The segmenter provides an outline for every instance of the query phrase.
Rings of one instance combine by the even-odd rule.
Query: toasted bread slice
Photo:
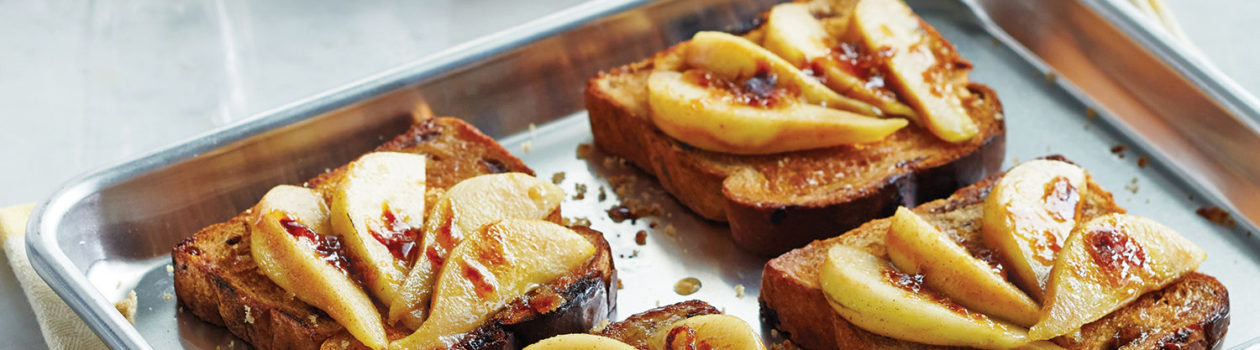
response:
[[[764,267],[760,298],[764,317],[769,325],[788,335],[789,340],[805,348],[819,350],[858,348],[871,349],[925,349],[942,347],[907,342],[871,333],[849,323],[831,309],[819,285],[818,271],[829,247],[838,244],[861,248],[877,256],[887,257],[884,242],[890,223],[888,218],[869,222],[841,236],[815,242],[771,260]],[[1109,349],[1130,345],[1140,348],[1153,348],[1155,344],[1201,345],[1212,348],[1222,340],[1229,317],[1228,295],[1223,285],[1212,277],[1193,272],[1158,292],[1146,294],[1134,302],[1083,328],[1080,336],[1063,336],[1053,341],[1070,349]],[[999,177],[995,176],[959,190],[948,198],[923,204],[912,210],[946,232],[950,232],[974,254],[982,254],[985,249],[980,235],[982,204]],[[1112,195],[1090,179],[1083,203],[1082,220],[1110,213],[1125,212],[1115,202]]]
[[[642,350],[649,350],[648,341],[651,335],[655,333],[657,329],[668,326],[678,321],[696,316],[714,314],[720,314],[721,311],[707,303],[699,300],[690,300],[648,310],[631,316],[624,320],[612,323],[595,333],[597,335],[612,338]]]
[[[711,220],[729,222],[734,241],[748,251],[773,256],[816,240],[838,235],[872,219],[891,215],[897,206],[910,206],[946,196],[960,187],[973,183],[999,170],[1005,143],[1002,107],[995,93],[985,85],[970,83],[962,103],[979,129],[979,135],[960,144],[943,141],[921,126],[908,126],[879,142],[766,155],[736,155],[700,150],[665,134],[652,123],[648,101],[647,80],[653,69],[678,70],[682,65],[682,46],[675,46],[649,59],[600,73],[587,83],[586,105],[596,145],[607,152],[623,157],[656,178],[677,200],[701,216]],[[963,70],[971,66],[932,27],[925,25],[929,35],[948,51],[950,62]],[[818,14],[845,15],[849,10],[823,0],[815,0]]]
[[[246,212],[225,222],[209,226],[177,245],[172,252],[174,264],[174,285],[180,304],[198,317],[210,323],[223,326],[258,349],[316,349],[324,345],[333,348],[360,346],[339,324],[321,311],[304,303],[278,286],[262,273],[251,257]],[[550,282],[511,304],[493,317],[491,321],[463,338],[460,344],[468,348],[484,348],[490,344],[506,344],[564,333],[585,332],[601,319],[610,315],[615,305],[615,273],[608,244],[600,233],[579,227],[577,232],[597,246],[597,253],[580,268],[561,278]],[[378,147],[377,151],[397,151],[428,154],[426,185],[434,189],[446,189],[464,179],[483,174],[510,172],[533,173],[529,168],[490,138],[463,121],[451,117],[422,120],[405,133]],[[318,176],[306,184],[311,188],[323,190],[345,171],[343,167]],[[391,340],[411,333],[403,329],[388,329]],[[558,222],[559,212],[549,219]]]

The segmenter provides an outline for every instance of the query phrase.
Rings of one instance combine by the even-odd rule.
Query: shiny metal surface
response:
[[[577,146],[591,141],[581,103],[585,80],[598,70],[638,60],[701,29],[740,29],[774,1],[663,1],[642,6],[639,1],[590,2],[523,26],[462,45],[429,59],[384,72],[341,89],[298,102],[228,128],[75,180],[39,209],[29,225],[29,250],[38,271],[109,344],[117,348],[211,348],[239,343],[225,331],[176,310],[167,265],[171,246],[200,228],[225,219],[252,205],[265,190],[278,183],[298,183],[329,167],[340,165],[384,139],[404,130],[410,120],[404,113],[423,102],[438,114],[463,117],[503,142],[544,178],[563,171],[563,187],[576,197],[579,183],[586,186],[585,196],[564,203],[565,217],[589,219],[611,241],[622,281],[618,309],[621,317],[658,305],[691,298],[704,299],[757,325],[757,294],[763,260],[738,251],[726,236],[725,228],[693,217],[637,171],[597,153],[583,160],[575,156]],[[1021,46],[1055,42],[1074,30],[1106,26],[1102,10],[1071,1],[1043,2],[1038,10],[1000,1],[970,3],[992,17],[1019,16],[1027,23],[1043,24],[1041,41],[1013,41],[961,3],[920,0],[908,2],[975,64],[973,80],[991,85],[1002,98],[1008,122],[1007,164],[1051,153],[1063,154],[1085,167],[1134,214],[1155,217],[1186,235],[1210,253],[1202,270],[1221,279],[1233,291],[1255,289],[1260,268],[1250,222],[1231,230],[1203,220],[1193,212],[1203,205],[1247,206],[1211,195],[1208,179],[1189,177],[1178,158],[1197,143],[1158,143],[1168,136],[1133,127],[1115,115],[1124,107],[1076,90],[1064,80],[1048,81],[1038,60]],[[603,212],[618,201],[611,181],[628,187],[627,193],[663,205],[664,216],[615,223]],[[1229,347],[1245,342],[1260,324],[1260,301],[1235,297]],[[1183,94],[1178,114],[1190,113],[1210,122],[1215,115],[1209,107],[1229,104],[1216,94]],[[1174,78],[1157,84],[1113,83],[1138,96],[1154,96],[1162,90],[1197,91],[1200,81]],[[134,288],[141,302],[135,328],[113,311],[112,302]],[[704,285],[697,294],[682,296],[673,292],[674,283],[684,277],[697,277]],[[1151,57],[1142,45],[1113,45],[1121,57]],[[1218,163],[1236,162],[1242,154],[1199,152]],[[1131,146],[1122,159],[1108,150],[1121,143]],[[1040,18],[1071,13],[1073,24]],[[637,231],[647,231],[647,243],[641,246],[633,241]],[[1135,162],[1142,156],[1152,157],[1154,165],[1140,168]],[[1101,119],[1090,118],[1089,108],[1100,111]],[[598,200],[601,186],[609,198]]]

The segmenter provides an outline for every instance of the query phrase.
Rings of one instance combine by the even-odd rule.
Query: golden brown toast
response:
[[[887,257],[884,242],[891,220],[878,218],[840,236],[815,242],[770,260],[764,267],[760,299],[767,324],[786,334],[791,341],[807,349],[820,350],[862,348],[867,349],[926,349],[943,347],[907,342],[871,333],[849,323],[832,310],[819,286],[818,271],[829,247],[838,244],[861,248],[879,257]],[[1198,273],[1192,273],[1161,290],[1144,295],[1134,302],[1084,327],[1079,338],[1068,335],[1053,340],[1068,349],[1113,349],[1128,346],[1135,349],[1161,348],[1163,344],[1199,349],[1219,347],[1229,320],[1229,298],[1224,286],[1214,278]],[[960,190],[947,198],[923,204],[912,210],[945,232],[949,233],[976,256],[986,253],[980,234],[982,203],[1000,176],[996,175]],[[1090,179],[1087,193],[1082,200],[1082,221],[1105,214],[1125,212],[1115,202],[1112,195]]]
[[[251,256],[246,212],[225,222],[209,226],[177,245],[172,252],[174,264],[174,285],[180,304],[198,317],[210,323],[223,326],[258,349],[295,349],[340,348],[359,346],[342,326],[321,311],[299,300],[292,294],[282,289],[261,272]],[[482,349],[498,345],[510,345],[558,334],[587,331],[600,320],[608,317],[615,306],[615,273],[608,244],[599,232],[583,228],[574,228],[577,232],[596,245],[596,253],[582,267],[533,291],[526,296],[511,303],[480,328],[466,335],[455,348]],[[513,172],[534,173],[492,139],[465,122],[454,118],[434,118],[421,121],[405,133],[378,147],[377,151],[401,151],[428,155],[426,183],[429,188],[446,189],[462,180],[482,174]],[[323,192],[345,171],[342,167],[316,177],[305,185]],[[387,329],[391,340],[408,335],[409,330]],[[559,221],[559,212],[549,219]]]
[[[714,314],[720,314],[721,311],[707,303],[699,300],[689,300],[648,310],[631,316],[624,320],[612,323],[594,334],[612,338],[642,350],[649,349],[648,343],[649,337],[659,328],[668,326],[678,321],[696,316]]]
[[[816,240],[838,235],[872,219],[891,215],[897,206],[913,206],[926,201],[944,197],[960,187],[973,183],[999,170],[1005,145],[1002,107],[995,92],[981,84],[970,83],[963,103],[979,130],[979,135],[964,143],[946,143],[921,126],[909,125],[880,142],[765,155],[737,155],[700,150],[665,134],[652,123],[648,101],[647,78],[654,69],[678,70],[682,67],[681,46],[675,46],[648,59],[598,74],[588,82],[585,101],[596,146],[622,157],[655,177],[670,194],[699,215],[710,220],[729,222],[734,241],[746,250],[765,255],[776,255]],[[939,46],[945,48],[955,67],[971,67],[938,32],[924,24]],[[848,12],[841,1],[813,0],[818,15],[842,15]]]

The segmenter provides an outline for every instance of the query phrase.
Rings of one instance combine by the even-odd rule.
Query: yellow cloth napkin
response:
[[[49,348],[54,350],[101,349],[109,349],[100,339],[34,271],[26,253],[25,234],[26,223],[34,205],[27,204],[0,209],[0,236],[5,254],[33,310],[45,341]]]

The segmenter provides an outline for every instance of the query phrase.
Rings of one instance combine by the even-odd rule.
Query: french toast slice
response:
[[[876,218],[891,215],[897,206],[912,206],[948,195],[957,189],[980,180],[999,170],[1005,145],[1002,107],[995,92],[981,84],[969,83],[963,97],[963,105],[980,131],[973,139],[958,143],[943,141],[923,126],[909,125],[879,142],[764,155],[740,155],[701,150],[665,134],[652,121],[647,82],[652,70],[676,70],[683,66],[683,48],[680,44],[658,53],[655,57],[600,73],[588,82],[585,99],[595,144],[608,153],[623,157],[658,180],[661,186],[687,207],[706,219],[729,223],[733,240],[745,250],[764,255],[776,255],[818,239],[835,236]],[[964,70],[971,66],[930,25],[923,25],[929,36],[948,53],[948,61]],[[809,3],[819,16],[847,14],[846,1],[813,0]],[[747,35],[756,37],[758,28]]]
[[[840,244],[859,248],[879,257],[888,257],[884,243],[891,219],[877,219],[840,236],[818,241],[770,260],[763,271],[760,299],[766,324],[784,333],[792,342],[805,348],[817,350],[858,348],[875,349],[927,349],[944,347],[908,342],[878,335],[852,325],[833,311],[820,287],[818,270],[823,263],[829,247]],[[1099,320],[1084,326],[1079,336],[1067,335],[1052,340],[1069,349],[1153,348],[1162,345],[1212,349],[1220,345],[1229,321],[1229,299],[1225,287],[1214,278],[1200,273],[1190,273],[1159,291],[1150,293]],[[912,210],[944,232],[950,232],[975,256],[985,251],[980,234],[983,201],[1001,175],[995,175],[976,184],[959,190],[947,198],[923,204]],[[1081,221],[1111,213],[1124,213],[1110,194],[1090,179],[1087,193],[1082,199]]]
[[[271,281],[251,258],[248,213],[242,213],[227,221],[206,227],[173,248],[174,285],[180,305],[201,319],[222,326],[258,349],[295,349],[340,348],[360,346],[339,324],[323,312],[303,302]],[[556,334],[588,331],[599,320],[609,316],[615,306],[615,273],[608,244],[599,232],[575,227],[576,232],[596,245],[596,253],[579,268],[560,278],[549,282],[510,304],[481,327],[463,337],[457,347],[480,349],[498,344],[506,346]],[[444,190],[465,179],[484,174],[511,172],[534,174],[526,165],[473,126],[455,118],[423,119],[405,133],[378,147],[376,151],[394,151],[428,154],[426,185],[432,189]],[[344,173],[345,166],[317,176],[305,185],[323,191]],[[386,327],[390,340],[411,334],[408,330]],[[559,222],[558,210],[548,220]]]
[[[696,316],[718,314],[722,312],[706,302],[698,300],[690,300],[655,308],[633,315],[624,320],[611,323],[593,334],[615,339],[639,349],[644,350],[649,349],[649,338],[660,328],[668,326],[675,322]]]

